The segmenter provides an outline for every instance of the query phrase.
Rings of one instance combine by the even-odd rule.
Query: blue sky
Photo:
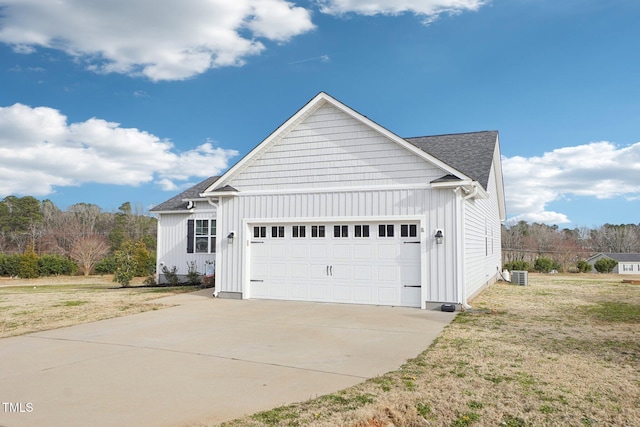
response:
[[[179,3],[167,0],[113,0],[109,2],[82,0],[0,0],[0,197],[30,195],[53,200],[61,209],[78,202],[94,203],[110,211],[127,201],[146,209],[165,200],[185,188],[232,165],[320,91],[324,91],[402,137],[499,129],[509,219],[543,222],[569,228],[640,222],[640,25],[640,2],[633,0],[330,0],[304,1],[262,0],[185,0]]]

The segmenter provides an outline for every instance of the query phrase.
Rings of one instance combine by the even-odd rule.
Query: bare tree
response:
[[[74,242],[71,248],[70,257],[77,262],[79,267],[86,277],[92,272],[94,267],[109,251],[109,246],[104,237],[97,235],[89,235],[87,236],[78,237]]]

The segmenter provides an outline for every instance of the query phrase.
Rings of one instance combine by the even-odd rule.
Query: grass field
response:
[[[227,427],[248,426],[346,426],[369,427],[398,426],[640,426],[640,284],[622,284],[619,276],[553,275],[530,275],[529,286],[524,287],[501,283],[494,284],[472,302],[473,310],[459,314],[428,349],[396,371],[367,381],[344,391],[298,404],[277,408],[223,424]]]
[[[163,304],[154,303],[153,299],[178,293],[193,291],[195,287],[161,288],[140,287],[140,281],[134,282],[133,287],[123,288],[112,282],[109,276],[102,277],[98,276],[89,278],[79,277],[56,277],[31,280],[7,279],[0,280],[0,338],[47,330],[152,310],[168,306]]]
[[[529,286],[524,287],[501,283],[494,284],[472,302],[473,309],[459,314],[430,347],[399,369],[342,391],[297,404],[276,408],[226,423],[226,427],[251,426],[342,426],[365,427],[400,426],[640,426],[640,284],[622,283],[622,276],[582,275],[529,275]],[[153,299],[194,288],[119,288],[107,278],[73,279],[28,281],[0,280],[0,338],[161,308]]]

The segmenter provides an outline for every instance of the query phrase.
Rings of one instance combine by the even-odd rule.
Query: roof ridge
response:
[[[408,137],[402,137],[405,139],[413,139],[422,138],[437,137],[448,136],[461,135],[474,134],[485,133],[489,133],[493,132],[498,133],[498,130],[483,130],[481,131],[477,131],[461,132],[451,133],[439,134],[431,135],[427,135]]]

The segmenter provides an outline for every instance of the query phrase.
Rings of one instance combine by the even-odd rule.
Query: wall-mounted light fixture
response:
[[[234,231],[232,231],[228,234],[227,238],[230,244],[231,243],[232,243],[234,239],[235,235]]]
[[[434,237],[437,245],[438,244],[442,244],[444,236],[442,231],[441,229],[437,229],[435,234]]]

